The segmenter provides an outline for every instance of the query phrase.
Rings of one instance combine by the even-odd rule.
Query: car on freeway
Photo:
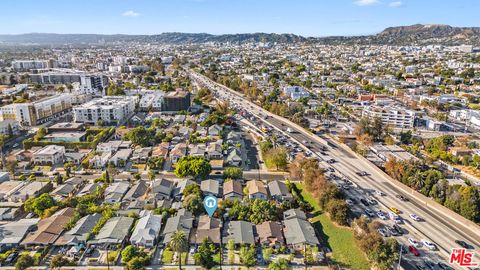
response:
[[[331,167],[329,167],[328,166],[327,171],[331,172],[335,172],[335,169]]]
[[[369,204],[366,199],[362,198],[361,197],[360,202],[366,206],[370,205]]]
[[[421,218],[417,215],[412,213],[412,214],[409,215],[409,217],[415,221],[421,221]]]
[[[408,238],[408,242],[415,247],[417,247],[417,248],[421,246],[421,243],[416,240],[417,239],[412,238]]]
[[[374,211],[373,211],[369,209],[365,209],[365,214],[370,217],[372,217],[372,218],[376,216]]]
[[[420,254],[420,253],[414,246],[410,245],[411,246],[408,246],[409,251],[415,256],[419,256]]]
[[[389,235],[388,231],[386,229],[380,228],[377,230],[380,235],[384,237],[388,237]]]
[[[454,270],[454,268],[442,262],[438,262],[437,265],[438,268],[442,270]]]
[[[385,229],[390,235],[395,236],[399,236],[399,234],[396,230],[391,227],[387,226],[385,226]]]
[[[401,227],[397,224],[395,224],[391,227],[396,230],[399,235],[403,235],[404,231],[403,231],[402,227]]]
[[[436,245],[432,242],[428,240],[424,239],[423,240],[422,238],[421,243],[430,250],[436,250]]]
[[[389,210],[396,214],[400,214],[401,212],[398,208],[392,207],[390,207]]]
[[[349,199],[348,199],[345,201],[347,205],[352,206],[354,205],[353,201],[352,201]]]
[[[473,249],[473,246],[472,246],[466,242],[462,240],[455,240],[455,243],[466,249]]]
[[[335,159],[331,158],[332,159],[328,159],[326,162],[330,164],[332,164],[336,162]]]
[[[368,174],[368,173],[364,171],[363,171],[356,172],[357,175],[362,176],[367,176]]]
[[[398,194],[397,193],[396,198],[397,198],[403,201],[409,201],[409,199],[402,195]]]
[[[378,217],[383,220],[387,220],[388,219],[385,213],[381,211],[378,211],[377,214]]]
[[[433,262],[429,260],[425,260],[424,263],[427,268],[428,266],[428,269],[435,270],[437,269],[435,263],[433,263]]]
[[[376,190],[375,193],[376,195],[381,196],[385,196],[387,195],[383,192],[379,190]]]
[[[378,204],[378,203],[375,199],[371,198],[368,198],[367,200],[369,204],[374,205]]]

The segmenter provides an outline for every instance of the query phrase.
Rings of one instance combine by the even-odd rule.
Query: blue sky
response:
[[[350,35],[374,34],[389,26],[408,25],[418,23],[449,24],[453,26],[480,26],[480,1],[476,0],[1,0],[0,34],[12,34],[36,32],[49,33],[150,34],[166,32],[188,32],[192,33],[203,32],[215,34],[260,32],[291,33],[310,36]]]

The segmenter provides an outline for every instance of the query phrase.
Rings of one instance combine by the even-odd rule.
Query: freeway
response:
[[[439,207],[431,207],[436,203],[421,195],[414,194],[399,183],[387,176],[382,171],[366,160],[358,156],[352,151],[343,145],[339,144],[327,136],[320,137],[312,134],[286,119],[272,114],[251,102],[239,93],[222,85],[216,83],[201,75],[191,72],[191,77],[211,89],[218,99],[227,100],[236,106],[240,106],[251,114],[259,118],[265,123],[297,142],[301,142],[322,160],[334,159],[336,163],[324,165],[331,167],[343,177],[353,182],[357,188],[351,191],[346,192],[348,196],[356,197],[356,201],[363,197],[375,198],[380,204],[373,206],[369,206],[373,211],[380,210],[387,211],[391,207],[397,208],[401,211],[400,215],[404,221],[403,228],[407,233],[402,237],[397,237],[398,241],[406,246],[410,245],[407,238],[413,238],[418,241],[425,239],[435,243],[437,250],[433,252],[425,247],[420,248],[421,257],[414,257],[409,253],[404,255],[404,258],[416,264],[423,264],[423,260],[428,259],[435,262],[448,260],[451,249],[460,247],[454,240],[463,240],[470,244],[478,251],[480,244],[480,228],[450,211]],[[421,222],[410,219],[409,214],[415,214],[422,218]],[[401,195],[410,200],[406,202],[396,196]],[[385,196],[374,195],[376,191],[381,191]],[[325,156],[322,150],[326,145],[328,149]],[[366,172],[365,176],[359,176],[357,172]],[[362,210],[368,208],[357,205]]]

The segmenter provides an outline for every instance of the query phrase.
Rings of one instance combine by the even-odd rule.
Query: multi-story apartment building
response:
[[[138,100],[138,96],[109,96],[92,100],[79,106],[73,107],[74,120],[75,122],[95,124],[100,120],[109,123],[121,123],[134,113],[135,106]]]
[[[12,69],[15,71],[28,71],[34,69],[44,69],[49,68],[49,61],[45,60],[16,60],[12,61]]]
[[[29,74],[31,83],[36,84],[71,84],[77,82],[88,87],[102,89],[108,84],[108,80],[106,76],[101,74],[88,74],[81,72],[69,69],[55,69],[44,72]]]
[[[373,118],[377,117],[381,119],[384,124],[390,126],[397,128],[413,128],[415,123],[416,111],[401,108],[389,107],[385,107],[371,106],[365,108],[362,113],[363,117]]]
[[[0,121],[9,120],[17,120],[21,125],[28,126],[36,125],[51,117],[53,117],[68,110],[72,107],[71,101],[72,97],[68,94],[59,94],[54,96],[49,97],[36,101],[28,103],[15,103],[0,107]]]
[[[154,91],[154,92],[143,94],[139,102],[139,108],[144,111],[152,110],[155,111],[161,111],[163,102],[164,92],[160,91]]]
[[[184,91],[176,91],[174,92],[170,92],[166,94],[163,98],[162,112],[163,111],[177,111],[188,110],[190,106],[191,102],[190,97],[190,92]]]

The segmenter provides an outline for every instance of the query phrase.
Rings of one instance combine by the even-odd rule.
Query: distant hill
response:
[[[325,44],[376,44],[399,45],[417,45],[436,44],[453,45],[468,44],[480,46],[480,27],[453,27],[448,25],[432,24],[428,25],[416,24],[417,25],[406,26],[390,27],[375,35],[357,36],[306,37],[292,34],[257,33],[235,34],[215,35],[204,33],[184,33],[172,32],[153,35],[125,35],[73,34],[58,34],[34,33],[15,35],[0,35],[0,43],[9,44],[65,45],[70,44],[82,45],[80,44],[123,42],[144,42],[170,44],[184,44],[214,42],[221,43],[242,43],[259,42],[282,43],[294,43],[305,42]]]
[[[307,38],[292,34],[249,33],[245,34],[235,34],[215,35],[203,33],[183,33],[171,32],[154,35],[110,35],[88,34],[61,34],[39,33],[32,33],[16,35],[0,35],[0,42],[11,44],[16,43],[31,43],[43,45],[51,44],[55,45],[66,44],[83,44],[105,42],[124,42],[128,41],[145,42],[155,42],[169,44],[182,44],[195,43],[218,42],[242,43],[255,42],[268,42],[287,43],[304,42]]]

